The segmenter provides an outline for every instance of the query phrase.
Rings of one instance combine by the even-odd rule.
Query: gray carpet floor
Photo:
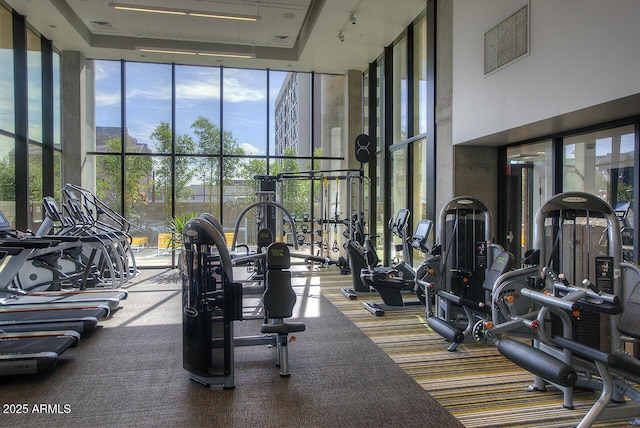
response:
[[[274,350],[263,346],[236,348],[236,389],[205,388],[189,380],[187,372],[182,368],[181,313],[181,285],[176,271],[145,271],[127,287],[131,294],[113,318],[104,322],[102,328],[83,338],[79,346],[64,353],[56,369],[43,375],[6,377],[0,380],[0,426],[30,427],[43,426],[87,427],[104,426],[173,427],[190,426],[239,427],[452,427],[462,425],[453,417],[319,292],[313,278],[298,278],[296,284],[300,307],[307,309],[299,312],[307,327],[290,346],[291,377],[281,378],[274,363]],[[259,321],[236,322],[236,335],[259,334]],[[16,414],[16,408],[26,409],[26,413]]]

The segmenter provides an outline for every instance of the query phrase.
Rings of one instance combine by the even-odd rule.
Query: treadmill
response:
[[[107,305],[111,311],[118,308],[120,303],[120,299],[113,297],[104,297],[97,293],[94,295],[70,294],[56,294],[56,292],[47,293],[27,294],[18,290],[0,290],[0,312],[7,310],[25,309],[54,309],[62,307],[71,308],[69,307]]]
[[[62,330],[70,330],[82,334],[88,333],[96,329],[99,321],[110,316],[111,312],[108,306],[102,305],[91,307],[75,307],[52,309],[8,310],[0,312],[0,331],[7,332],[61,331]]]
[[[0,333],[0,376],[34,374],[50,370],[56,365],[60,355],[68,349],[77,346],[81,335],[74,331],[53,331],[51,332],[31,332],[9,333]]]

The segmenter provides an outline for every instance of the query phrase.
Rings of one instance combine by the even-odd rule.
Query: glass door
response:
[[[391,152],[391,162],[390,175],[391,181],[390,186],[391,192],[389,200],[391,208],[390,212],[393,219],[401,208],[409,208],[408,203],[408,189],[407,170],[408,146],[404,146]],[[391,260],[402,257],[402,250],[395,246],[403,243],[395,236],[391,235],[387,248],[389,252]],[[385,219],[387,225],[390,219]],[[412,217],[415,213],[411,212]],[[409,230],[407,233],[411,233]]]
[[[503,240],[506,250],[512,253],[517,263],[521,262],[525,252],[533,247],[535,215],[541,205],[552,196],[552,141],[543,142],[513,147],[507,149],[506,210],[506,235]]]

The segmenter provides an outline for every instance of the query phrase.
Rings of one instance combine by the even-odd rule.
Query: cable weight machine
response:
[[[286,173],[281,173],[275,176],[254,176],[260,183],[260,188],[263,189],[274,183],[275,201],[278,205],[289,208],[290,203],[286,199],[286,186],[293,182],[310,182],[309,200],[308,209],[301,214],[292,209],[290,217],[285,219],[282,211],[275,211],[274,229],[280,229],[278,236],[282,236],[282,241],[301,246],[309,246],[312,254],[330,259],[337,259],[343,273],[349,273],[346,253],[343,249],[344,240],[353,238],[356,220],[364,215],[364,204],[365,186],[367,182],[362,170],[346,169],[342,170],[318,170]],[[319,186],[321,190],[321,198],[315,199],[315,193]]]

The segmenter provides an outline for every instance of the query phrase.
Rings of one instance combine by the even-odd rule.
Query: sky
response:
[[[213,123],[220,125],[220,100],[223,99],[224,129],[230,131],[248,154],[266,155],[267,125],[267,71],[256,70],[175,65],[176,108],[176,133],[192,135],[190,126],[197,117],[205,116]],[[171,123],[171,64],[126,63],[126,112],[128,133],[140,143],[147,143],[153,150],[149,135],[162,120]],[[96,126],[121,126],[120,119],[120,63],[113,61],[95,61]],[[270,100],[271,110],[287,72],[270,72]],[[221,72],[224,77],[221,91]],[[273,123],[273,112],[270,118]]]

